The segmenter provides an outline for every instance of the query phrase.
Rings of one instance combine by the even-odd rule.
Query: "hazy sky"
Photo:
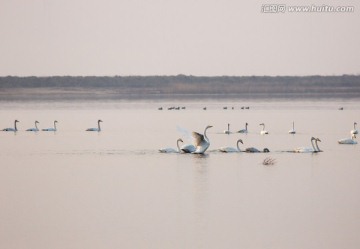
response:
[[[317,0],[305,1],[272,1],[210,0],[0,0],[0,76],[13,75],[21,76],[80,75],[173,75],[181,74],[194,75],[317,75],[360,74],[360,1],[321,1]],[[263,4],[280,4],[285,2],[287,6],[296,5],[314,5],[321,6],[325,3],[332,6],[355,6],[354,13],[292,13],[288,12],[271,14],[260,12]]]

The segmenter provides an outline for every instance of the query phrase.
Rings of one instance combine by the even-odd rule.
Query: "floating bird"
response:
[[[355,121],[354,124],[354,129],[349,132],[352,134],[358,134],[358,130],[356,128],[357,123]]]
[[[192,132],[192,135],[195,139],[195,144],[196,150],[192,153],[197,154],[202,154],[207,150],[210,145],[210,142],[206,134],[207,129],[211,128],[213,126],[207,125],[204,131],[204,135],[200,134],[196,132]]]
[[[229,147],[222,147],[218,150],[221,152],[229,153],[236,152],[241,152],[240,148],[239,147],[239,143],[240,143],[244,144],[243,143],[242,139],[238,139],[236,145],[237,148]]]
[[[291,130],[290,129],[288,133],[291,134],[295,134],[296,132],[294,128],[294,122],[293,120],[292,126],[293,124],[292,128],[293,127]]]
[[[102,120],[98,120],[98,128],[89,128],[85,131],[96,131],[100,132],[101,131],[100,122],[104,122]]]
[[[56,123],[59,122],[55,120],[54,122],[54,126],[55,127],[51,128],[42,129],[42,131],[57,131]]]
[[[352,134],[351,138],[346,139],[342,139],[338,140],[338,143],[341,144],[357,144],[357,141],[355,140],[356,136],[355,134]]]
[[[17,132],[18,131],[17,127],[17,123],[20,121],[16,120],[14,122],[14,128],[6,128],[2,130],[4,131],[8,131]]]
[[[258,149],[253,147],[248,147],[250,148],[246,148],[245,152],[250,153],[262,153],[260,152],[267,153],[271,151],[267,148],[264,148],[262,151]]]
[[[192,153],[196,151],[196,147],[192,144],[188,144],[181,146],[180,149],[182,153]]]
[[[207,107],[203,107],[203,110],[207,110]]]
[[[322,142],[321,141],[319,138],[311,137],[311,143],[312,147],[300,147],[295,149],[294,152],[299,153],[312,153],[321,152],[321,151],[318,146],[317,141],[318,141]],[[316,145],[316,148],[315,146],[313,141],[315,141]]]
[[[180,138],[178,139],[177,140],[177,150],[172,148],[165,148],[159,149],[159,152],[164,153],[180,153],[180,149],[179,142],[183,142],[184,141]]]
[[[248,128],[247,130],[248,124],[247,122],[245,125],[245,129],[242,129],[237,132],[239,133],[248,133]]]
[[[262,135],[268,134],[268,131],[265,130],[265,125],[266,124],[262,123],[259,125],[264,127],[262,129],[260,132],[261,136]]]
[[[35,132],[39,131],[38,126],[37,128],[37,124],[40,122],[36,121],[35,122],[35,128],[30,128],[25,131],[31,131]]]
[[[230,134],[231,133],[230,130],[230,125],[228,122],[228,126],[227,130],[224,130],[225,135],[226,134]]]

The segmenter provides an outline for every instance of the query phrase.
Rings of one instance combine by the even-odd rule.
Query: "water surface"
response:
[[[0,109],[0,128],[11,127],[15,118],[20,120],[18,133],[0,132],[0,171],[0,248],[6,248],[244,248],[351,248],[358,248],[360,225],[360,188],[359,145],[339,145],[336,140],[348,137],[354,121],[360,121],[360,101],[291,101],[223,100],[164,100],[158,101],[58,102],[2,102]],[[177,137],[191,143],[190,131],[202,132],[207,124],[215,126],[207,131],[212,145],[205,155],[163,154],[157,151],[163,147],[176,147]],[[216,151],[221,146],[234,146],[238,137],[244,141],[243,147],[270,148],[270,154],[224,154]],[[301,146],[310,146],[310,136],[320,137],[322,153],[312,154],[299,154],[282,152]],[[40,121],[39,128],[50,128],[55,119],[59,121],[57,132],[24,132],[33,125],[35,120]],[[232,132],[244,128],[245,122],[249,122],[249,134],[223,134],[228,122]],[[103,119],[102,132],[86,132],[85,128],[96,127],[97,119]],[[276,164],[269,167],[261,164],[266,157],[275,158]],[[270,135],[259,135],[261,123],[265,123]],[[295,120],[296,135],[287,134]],[[166,110],[172,106],[186,106],[185,110]],[[241,110],[241,106],[250,106],[250,110]],[[343,111],[337,110],[341,106],[345,107]],[[159,111],[161,105],[165,110]]]

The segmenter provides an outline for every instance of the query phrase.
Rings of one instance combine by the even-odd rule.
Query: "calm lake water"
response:
[[[33,248],[39,249],[96,248],[227,248],[272,249],[284,248],[299,249],[337,248],[358,249],[360,244],[360,145],[338,145],[337,140],[349,137],[354,121],[360,122],[360,101],[325,100],[321,101],[233,100],[140,101],[114,102],[0,102],[0,128],[12,127],[15,119],[19,120],[17,133],[0,131],[0,248],[14,249]],[[214,125],[207,133],[212,145],[204,155],[158,153],[158,149],[164,147],[176,147],[176,139],[191,142],[189,135],[193,130],[202,133],[206,125]],[[222,146],[234,146],[239,137],[244,141],[243,147],[269,148],[271,152],[255,154],[240,153],[226,154],[215,151]],[[313,154],[302,154],[281,152],[308,145],[312,136],[320,138],[319,146],[325,152]],[[39,129],[52,127],[54,119],[58,121],[58,132],[24,132],[28,128],[34,127],[34,120],[40,121]],[[249,123],[249,134],[222,134],[229,122],[231,131],[244,129],[245,122]],[[103,120],[101,132],[86,132],[85,128],[96,127],[98,118]],[[265,167],[262,163],[267,156],[276,159],[275,165]],[[264,123],[270,135],[260,136],[260,123]],[[166,110],[171,106],[186,106],[185,110]],[[297,135],[288,135],[294,121]],[[241,110],[240,106],[250,106],[250,110]],[[343,111],[337,110],[341,106],[345,107]],[[159,111],[161,105],[165,110]]]

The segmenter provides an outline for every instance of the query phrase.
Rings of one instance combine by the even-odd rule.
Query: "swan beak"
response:
[[[241,144],[243,144],[243,142],[244,141],[240,140]]]

